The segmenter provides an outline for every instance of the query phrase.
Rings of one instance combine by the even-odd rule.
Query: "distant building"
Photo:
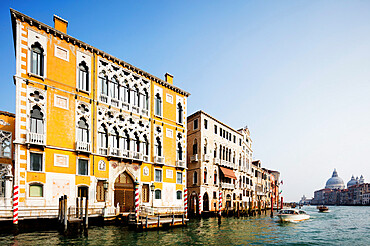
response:
[[[304,194],[299,202],[299,205],[310,205],[312,200],[312,198],[310,199],[308,199]]]
[[[332,205],[369,205],[369,200],[370,184],[365,182],[364,178],[361,174],[360,179],[357,176],[356,180],[352,174],[351,180],[347,184],[347,189],[346,189],[343,181],[338,175],[337,171],[334,169],[333,175],[326,183],[325,189],[321,189],[314,192],[314,197],[311,203],[317,205],[321,204]]]

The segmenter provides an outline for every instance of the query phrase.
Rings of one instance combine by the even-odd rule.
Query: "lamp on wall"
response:
[[[108,186],[109,184],[107,180],[105,180],[103,184],[103,187],[106,191],[108,188]]]

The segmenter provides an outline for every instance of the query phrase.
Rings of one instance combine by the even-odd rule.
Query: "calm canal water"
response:
[[[302,208],[311,215],[311,219],[303,222],[282,224],[278,223],[276,218],[271,218],[267,215],[248,218],[222,218],[222,225],[218,227],[217,218],[212,218],[199,220],[195,219],[191,220],[187,227],[170,229],[166,231],[150,231],[137,233],[122,227],[113,226],[97,227],[90,228],[88,237],[65,238],[55,231],[24,233],[16,236],[10,235],[1,235],[0,240],[0,245],[65,245],[69,244],[82,245],[196,245],[204,244],[209,245],[353,245],[370,245],[370,207],[330,207],[330,213],[317,213],[315,206]]]

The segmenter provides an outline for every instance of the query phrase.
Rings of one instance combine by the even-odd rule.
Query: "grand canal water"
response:
[[[370,245],[370,207],[330,207],[330,213],[318,213],[314,206],[302,208],[311,215],[311,219],[305,222],[282,224],[278,223],[276,218],[271,218],[267,215],[248,218],[223,218],[221,226],[218,226],[217,219],[213,218],[199,220],[197,219],[191,220],[187,227],[170,229],[166,231],[151,231],[136,233],[125,228],[116,226],[94,227],[90,229],[88,237],[81,236],[73,238],[67,238],[54,231],[23,233],[16,236],[10,235],[1,235],[0,244],[15,245],[65,245],[69,244],[84,245],[196,245],[204,244],[211,245],[353,245]]]

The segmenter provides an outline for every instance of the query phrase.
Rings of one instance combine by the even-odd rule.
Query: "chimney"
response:
[[[173,84],[173,75],[172,75],[168,73],[166,73],[165,76],[165,81],[169,83],[169,84]]]
[[[56,15],[55,14],[53,18],[54,24],[54,28],[57,30],[66,34],[67,32],[68,21],[63,19],[60,17]]]

